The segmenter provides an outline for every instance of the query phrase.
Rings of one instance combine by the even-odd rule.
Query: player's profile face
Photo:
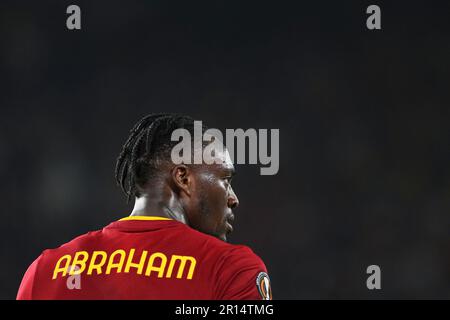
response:
[[[238,199],[232,188],[231,183],[235,170],[227,151],[225,152],[215,155],[223,160],[219,163],[209,164],[203,164],[198,166],[195,171],[195,184],[196,186],[192,195],[192,202],[190,218],[190,225],[194,228],[200,231],[214,236],[226,242],[228,236],[233,230],[233,224],[234,218],[233,209],[237,207],[239,203]]]

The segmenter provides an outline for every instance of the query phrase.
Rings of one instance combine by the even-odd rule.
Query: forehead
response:
[[[213,164],[205,164],[205,166],[210,167],[210,169],[214,170],[225,171],[232,173],[234,173],[235,169],[230,156],[229,152],[225,148],[222,150],[215,150],[215,155],[210,159],[215,161],[214,162]]]

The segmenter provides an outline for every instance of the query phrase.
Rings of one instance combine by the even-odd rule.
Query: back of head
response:
[[[171,151],[178,141],[171,141],[172,132],[177,129],[182,128],[188,130],[194,137],[194,119],[188,116],[176,114],[161,113],[147,115],[137,122],[130,132],[130,134],[124,145],[116,163],[115,177],[117,182],[127,196],[128,201],[133,197],[140,197],[139,188],[145,186],[147,182],[158,174],[163,164],[167,164],[171,159]],[[203,125],[202,133],[207,129]]]

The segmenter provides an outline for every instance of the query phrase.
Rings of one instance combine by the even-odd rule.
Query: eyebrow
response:
[[[233,178],[236,174],[236,171],[234,167],[230,168],[227,168],[227,172],[228,170]]]
[[[222,174],[231,175],[231,177],[235,176],[236,172],[235,168],[233,167],[235,166],[222,166],[221,169]]]

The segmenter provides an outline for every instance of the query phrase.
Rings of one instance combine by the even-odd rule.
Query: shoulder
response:
[[[207,257],[210,261],[211,268],[211,272],[214,276],[213,287],[214,299],[225,300],[237,300],[248,299],[252,300],[265,299],[271,299],[272,295],[270,287],[270,281],[266,266],[262,260],[250,247],[243,245],[236,245],[224,242],[218,239],[191,229],[192,230],[185,233],[186,236],[200,242],[198,248],[204,248],[204,252],[208,252]]]
[[[42,252],[40,257],[44,262],[45,260],[44,264],[53,260],[65,254],[69,254],[81,248],[85,250],[96,243],[93,240],[97,239],[102,236],[102,230],[97,230],[95,231],[91,231],[81,235],[77,236],[71,240],[67,242],[63,243],[57,247],[47,249]]]
[[[37,271],[38,265],[40,265],[45,261],[50,260],[53,256],[61,254],[61,252],[70,252],[73,248],[89,242],[94,238],[98,237],[102,230],[96,230],[98,231],[93,231],[80,235],[65,243],[64,243],[57,247],[43,250],[40,254],[29,267],[29,270]]]
[[[220,258],[217,264],[217,268],[220,273],[229,275],[231,277],[235,274],[240,273],[247,272],[266,272],[266,267],[263,261],[250,247],[243,245],[228,245],[221,253]]]
[[[246,300],[271,299],[272,296],[270,286],[270,281],[266,266],[260,257],[256,254],[249,247],[241,245],[236,245],[228,248],[224,253],[217,265],[216,270],[217,277],[215,290],[216,298],[222,300]]]
[[[74,246],[77,246],[91,243],[92,240],[98,238],[102,236],[102,230],[96,230],[94,231],[90,231],[84,234],[79,235],[55,248],[45,250],[46,252],[50,252],[56,250],[62,250],[66,249],[71,248]]]
[[[207,234],[202,233],[187,226],[185,226],[185,231],[183,234],[197,245],[201,245],[203,247],[212,254],[219,258],[224,262],[237,260],[241,263],[250,263],[263,264],[261,258],[256,254],[253,251],[250,247],[243,245],[238,245],[225,242],[219,239]]]

